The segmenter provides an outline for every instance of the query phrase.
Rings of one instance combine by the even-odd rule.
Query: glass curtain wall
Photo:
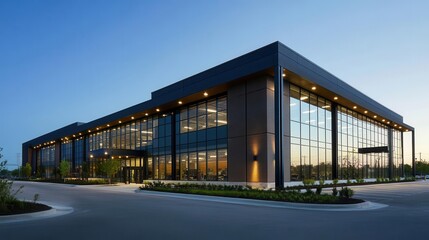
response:
[[[290,114],[291,120],[290,124],[291,134],[291,180],[294,181],[313,178],[314,179],[331,179],[332,173],[332,159],[331,106],[331,102],[325,99],[296,86],[290,84]]]
[[[177,110],[175,115],[176,149],[176,175],[178,180],[188,180],[227,181],[227,101],[226,96],[221,96],[216,98],[190,105]]]
[[[404,173],[404,168],[403,170],[404,164],[403,158],[402,139],[402,132],[395,130],[393,130],[393,175],[396,177],[403,177]]]
[[[388,178],[388,153],[380,153],[358,154],[358,148],[363,148],[388,146],[388,128],[384,125],[370,118],[344,107],[338,106],[338,175],[340,179],[373,178]]]
[[[175,171],[177,180],[212,180],[227,181],[227,109],[226,96],[221,96],[180,108],[174,113],[156,115],[128,122],[109,129],[89,134],[86,141],[88,151],[86,155],[90,156],[91,152],[102,149],[107,152],[111,149],[135,150],[144,151],[145,157],[141,159],[132,157],[120,156],[123,167],[131,169],[137,167],[144,169],[141,174],[144,179],[151,179],[168,180],[173,179],[172,134],[175,129],[176,154]],[[104,160],[103,159],[91,159],[91,176],[96,177],[101,175],[96,170],[97,162]],[[120,172],[117,177],[131,178],[130,173]]]
[[[38,152],[38,164],[37,175],[42,176],[40,177],[50,178],[55,177],[55,145],[50,145],[40,149]]]

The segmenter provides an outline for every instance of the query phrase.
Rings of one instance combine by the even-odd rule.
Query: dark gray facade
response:
[[[54,169],[65,155],[64,151],[70,150],[69,159],[76,166],[96,158],[103,159],[103,154],[114,159],[134,158],[133,163],[124,163],[123,179],[129,177],[131,169],[137,183],[144,179],[216,181],[267,186],[281,186],[286,182],[309,178],[324,179],[347,178],[369,178],[403,176],[403,132],[412,132],[414,144],[414,129],[403,122],[403,117],[368,97],[279,42],[276,42],[156,91],[152,93],[152,99],[87,123],[75,123],[31,140],[23,144],[23,164],[30,162],[35,170],[48,161]],[[371,151],[372,147],[385,147],[389,150],[381,156]],[[368,148],[371,157],[357,151],[363,148]],[[297,118],[293,106],[299,106],[301,117]],[[299,124],[299,136],[293,134]],[[160,139],[148,135],[157,133]],[[82,163],[74,163],[78,157]],[[75,167],[76,172],[83,170]],[[310,133],[306,136],[307,127]],[[81,146],[77,152],[77,145]]]

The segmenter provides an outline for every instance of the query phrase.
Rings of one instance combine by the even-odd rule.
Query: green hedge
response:
[[[160,182],[148,182],[139,188],[143,190],[180,193],[205,195],[229,197],[278,201],[289,202],[306,203],[329,204],[350,204],[363,202],[363,200],[358,199],[354,199],[349,195],[340,197],[326,194],[317,194],[311,191],[303,192],[296,190],[267,190],[253,189],[249,187],[206,184],[173,184],[169,183],[167,184]]]

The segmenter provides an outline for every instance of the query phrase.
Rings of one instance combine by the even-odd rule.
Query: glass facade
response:
[[[401,131],[393,130],[393,170],[394,176],[403,176],[404,174],[404,170],[403,165],[404,167],[403,151],[403,147],[402,143],[403,139],[402,140],[403,135]]]
[[[301,180],[310,178],[317,179],[331,179],[332,173],[332,148],[331,115],[331,102],[296,86],[290,85],[290,115],[291,119],[290,123],[291,135],[291,181]]]
[[[55,156],[56,152],[55,149],[55,145],[48,145],[50,146],[43,147],[38,151],[37,152],[37,157],[36,161],[37,165],[36,173],[41,177],[50,178],[55,176]]]
[[[291,144],[291,181],[307,179],[332,179],[332,123],[331,102],[304,89],[290,85],[290,114]],[[358,148],[364,148],[388,146],[388,126],[342,106],[337,106],[337,138],[338,142],[337,149],[338,156],[337,160],[338,178],[343,179],[370,178],[387,178],[389,173],[388,153],[374,153],[362,154],[358,153]],[[403,167],[402,136],[400,131],[393,130],[393,176],[402,176]]]
[[[227,104],[226,97],[224,96],[184,107],[177,111],[175,115],[175,127],[176,165],[175,171],[178,179],[183,180],[188,180],[227,181]]]
[[[378,153],[358,154],[358,148],[364,148],[388,146],[388,127],[370,118],[344,107],[338,106],[338,175],[340,179],[371,178],[388,178],[388,153]]]
[[[72,162],[72,176],[77,177],[82,176],[84,162],[88,160],[88,167],[89,177],[100,177],[104,175],[96,168],[100,162],[105,161],[107,157],[121,161],[122,169],[116,177],[131,182],[140,182],[144,179],[167,180],[192,180],[227,181],[227,105],[226,96],[220,96],[178,108],[172,112],[158,114],[124,123],[120,123],[116,126],[91,133],[83,137],[81,133],[77,139],[61,141],[60,159]],[[55,144],[37,150],[38,164],[49,170],[45,175],[54,173],[55,163]],[[117,154],[122,152],[127,154]]]

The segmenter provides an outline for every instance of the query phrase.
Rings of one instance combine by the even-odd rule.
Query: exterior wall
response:
[[[268,76],[264,76],[244,81],[239,84],[232,87],[228,90],[228,167],[229,182],[261,183],[268,184],[273,183],[275,179],[274,170],[274,88],[273,79]]]

